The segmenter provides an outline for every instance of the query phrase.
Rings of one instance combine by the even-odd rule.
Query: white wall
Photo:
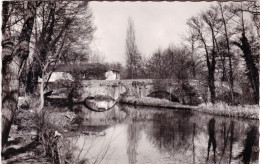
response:
[[[107,80],[116,80],[120,79],[119,76],[119,74],[113,71],[108,71],[105,73],[106,79]]]
[[[69,73],[63,72],[53,72],[49,80],[49,82],[54,82],[58,80],[65,80],[74,81],[74,80],[73,76]],[[43,79],[39,78],[38,82],[42,82],[40,81]]]

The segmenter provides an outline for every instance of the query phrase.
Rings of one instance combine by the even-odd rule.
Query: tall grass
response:
[[[226,103],[222,102],[218,102],[214,104],[210,103],[204,103],[199,105],[198,108],[194,108],[194,110],[201,112],[210,114],[223,116],[234,117],[250,119],[259,119],[259,112],[260,108],[259,105],[251,105],[235,106],[231,106]]]

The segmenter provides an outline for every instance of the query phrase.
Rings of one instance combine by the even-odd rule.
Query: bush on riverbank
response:
[[[205,113],[216,115],[232,117],[244,118],[251,119],[259,119],[259,109],[260,109],[259,105],[251,105],[235,106],[231,106],[226,103],[220,102],[218,102],[214,104],[210,103],[204,103],[199,105],[198,108],[194,108],[194,110]]]
[[[79,118],[83,116],[79,111],[75,113],[68,108],[61,108],[54,106],[48,106],[49,102],[46,103],[46,106],[43,110],[45,114],[42,116],[36,115],[36,110],[39,105],[39,100],[37,96],[33,97],[19,97],[18,108],[15,115],[14,123],[11,128],[11,131],[9,135],[8,144],[5,151],[2,154],[2,162],[5,163],[61,163],[61,161],[67,161],[67,163],[71,163],[74,161],[80,161],[76,157],[72,157],[68,158],[73,150],[67,148],[74,146],[67,143],[63,142],[66,138],[67,135],[75,134],[74,129],[77,129],[79,122]]]
[[[57,163],[61,164],[68,163],[86,163],[87,159],[83,158],[83,159],[79,158],[79,156],[75,156],[73,153],[77,148],[74,143],[71,142],[68,136],[78,134],[78,132],[73,132],[74,126],[77,124],[79,116],[70,112],[64,113],[53,112],[49,113],[46,113],[44,117],[39,117],[38,119],[40,123],[37,127],[38,127],[38,132],[40,144],[43,148],[45,157],[52,163]]]

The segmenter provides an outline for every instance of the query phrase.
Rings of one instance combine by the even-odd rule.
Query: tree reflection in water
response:
[[[231,121],[230,126],[231,131],[230,132],[230,151],[229,155],[230,153],[229,158],[229,164],[231,163],[232,155],[233,146],[234,138],[234,121]]]
[[[209,138],[207,152],[207,158],[206,163],[208,162],[209,158],[210,148],[212,144],[213,146],[213,151],[214,155],[213,160],[215,164],[216,162],[216,146],[215,131],[215,119],[213,118],[209,121],[208,126],[208,130]]]
[[[221,128],[222,126],[221,131],[221,138],[223,138],[223,146],[221,146],[221,154],[220,158],[219,163],[221,163],[223,158],[226,153],[225,152],[228,145],[229,132],[230,134],[230,146],[229,159],[229,163],[231,163],[233,142],[234,138],[233,139],[234,129],[234,121],[231,121],[230,124],[229,128],[227,130],[227,123],[225,122],[223,122]]]
[[[147,136],[148,138],[153,144],[156,148],[163,152],[171,152],[171,154],[176,154],[176,151],[181,153],[186,151],[192,146],[192,142],[186,142],[192,139],[193,130],[193,125],[189,118],[193,115],[191,113],[187,111],[188,112],[177,112],[165,113],[167,112],[161,113],[157,113],[153,115],[153,119],[152,126],[148,132],[147,131]]]
[[[192,148],[193,156],[193,164],[197,163],[196,162],[195,159],[196,155],[195,150],[195,144],[194,140],[195,142],[196,130],[196,123],[193,123],[193,134],[192,138],[193,150]]]
[[[244,164],[249,164],[250,162],[251,156],[254,155],[254,156],[258,154],[254,153],[253,155],[253,147],[254,145],[258,145],[259,144],[255,144],[257,135],[257,130],[256,126],[253,126],[247,134],[247,137],[245,141],[245,146],[243,150],[238,156],[237,158],[241,158],[242,156],[242,160]]]
[[[130,122],[127,129],[127,140],[128,138],[127,147],[127,151],[129,164],[135,164],[137,161],[137,152],[138,142],[140,138],[140,132],[141,128],[134,120],[131,124]]]

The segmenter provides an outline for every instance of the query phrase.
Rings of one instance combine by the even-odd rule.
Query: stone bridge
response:
[[[49,83],[47,91],[53,91],[51,96],[54,97],[72,98],[74,102],[79,102],[84,101],[87,97],[100,95],[112,97],[113,99],[118,100],[121,96],[128,95],[126,96],[146,97],[148,96],[153,97],[164,98],[173,101],[180,102],[184,104],[195,104],[199,103],[204,99],[208,97],[208,92],[207,87],[204,83],[194,80],[187,81],[183,82],[178,82],[173,80],[169,80],[147,79],[135,79],[131,80],[110,80],[112,81],[104,80],[86,80],[78,82],[58,81],[59,82]]]

